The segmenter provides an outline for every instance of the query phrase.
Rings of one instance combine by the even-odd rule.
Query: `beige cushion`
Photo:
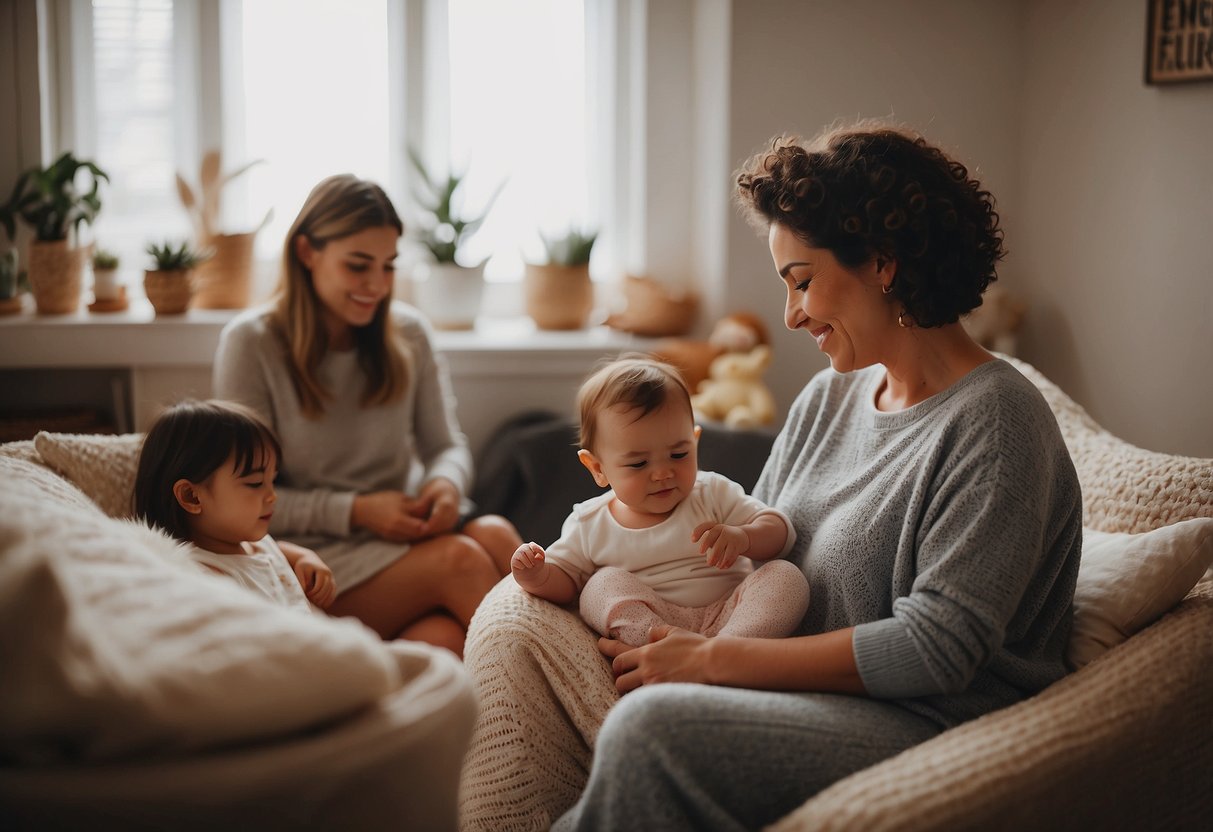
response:
[[[143,434],[127,434],[115,436],[49,433],[44,431],[35,435],[34,444],[44,463],[76,485],[110,517],[128,517],[133,515],[133,491],[138,459],[143,440]]]
[[[1084,527],[1107,532],[1144,532],[1196,517],[1213,518],[1213,460],[1154,452],[1139,448],[1117,437],[1099,425],[1085,410],[1030,364],[1007,356],[1001,356],[1027,377],[1040,391],[1055,415],[1078,474],[1083,496]]]
[[[146,752],[175,753],[264,739],[312,727],[371,704],[400,685],[400,669],[375,633],[352,620],[337,620],[279,608],[218,575],[205,574],[167,536],[132,522],[105,517],[64,482],[62,498],[49,499],[40,478],[54,475],[19,459],[0,458],[0,653],[0,761],[110,760]]]
[[[1140,534],[1108,533],[1085,529],[1081,562],[1074,600],[1075,620],[1067,657],[1073,668],[1081,667],[1146,627],[1180,602],[1198,582],[1213,561],[1213,519],[1198,518],[1185,521]]]

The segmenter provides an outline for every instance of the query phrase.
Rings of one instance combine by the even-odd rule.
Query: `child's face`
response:
[[[617,500],[634,511],[650,515],[667,515],[692,491],[697,475],[697,443],[699,428],[695,425],[689,407],[678,401],[668,401],[660,407],[637,419],[638,409],[618,404],[600,413],[594,451],[582,450],[578,455],[599,485],[613,487]]]
[[[272,451],[264,448],[247,475],[242,476],[236,468],[233,454],[206,480],[194,487],[198,511],[191,511],[189,522],[194,542],[203,548],[220,553],[236,553],[241,551],[240,542],[259,540],[267,534],[276,498],[273,482],[277,472],[277,461]]]

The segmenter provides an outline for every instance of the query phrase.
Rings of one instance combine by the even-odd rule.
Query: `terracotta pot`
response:
[[[31,241],[29,248],[28,277],[38,312],[42,314],[65,314],[77,311],[80,305],[82,294],[82,277],[85,249],[71,246],[66,240],[54,241]]]
[[[187,310],[193,293],[193,270],[149,270],[145,272],[144,283],[145,292],[157,315],[165,315],[182,314]]]
[[[465,330],[472,329],[479,314],[484,286],[484,264],[474,267],[466,267],[451,263],[431,263],[423,262],[415,268],[413,294],[418,307],[429,319],[434,328],[444,330]]]
[[[527,314],[533,318],[538,328],[548,330],[573,330],[583,328],[593,307],[594,293],[587,265],[572,266],[527,264],[524,276],[525,306]]]
[[[253,268],[255,232],[241,234],[225,234],[212,236],[203,246],[213,250],[212,256],[197,267],[195,274],[195,292],[192,302],[194,308],[221,309],[244,308],[250,301]]]

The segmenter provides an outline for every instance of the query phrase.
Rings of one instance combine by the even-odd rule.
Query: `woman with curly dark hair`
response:
[[[589,783],[579,802],[554,828],[720,829],[758,828],[779,818],[828,785],[965,721],[1029,696],[1061,677],[1082,533],[1078,479],[1052,413],[1033,385],[1009,365],[973,343],[957,320],[979,304],[1004,249],[993,197],[957,162],[916,134],[886,126],[863,124],[829,132],[810,144],[781,137],[747,163],[737,177],[737,200],[766,237],[786,294],[785,325],[809,334],[833,365],[812,379],[794,404],[753,494],[790,516],[798,534],[790,556],[810,580],[810,606],[796,636],[779,640],[703,637],[668,627],[653,628],[649,644],[635,649],[603,640],[621,692],[632,691],[613,708],[599,733]]]

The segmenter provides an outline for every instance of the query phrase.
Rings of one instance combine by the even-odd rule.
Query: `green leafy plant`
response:
[[[94,270],[109,270],[116,269],[120,262],[117,255],[105,249],[97,249],[93,256],[92,262]]]
[[[464,175],[451,172],[444,178],[434,177],[426,167],[416,150],[409,148],[408,153],[411,162],[421,181],[422,187],[414,190],[414,199],[427,215],[423,223],[420,240],[439,263],[454,263],[462,244],[480,227],[504,185],[499,186],[479,215],[472,218],[456,213],[453,206],[455,194],[463,183]]]
[[[571,228],[566,234],[560,237],[550,238],[540,233],[540,237],[546,250],[547,262],[551,264],[565,266],[574,266],[585,265],[589,263],[592,249],[598,236],[598,231],[584,230]]]
[[[196,251],[185,241],[175,245],[171,240],[160,244],[150,243],[145,250],[153,259],[156,271],[185,271],[193,268],[210,257],[210,251]]]
[[[70,230],[77,229],[81,223],[92,224],[100,210],[99,184],[103,180],[108,182],[109,176],[91,161],[77,160],[71,152],[66,152],[46,168],[34,167],[24,172],[19,178],[7,203],[0,207],[0,220],[10,239],[15,238],[17,217],[30,225],[38,241],[57,241],[66,239]],[[77,186],[78,173],[86,171],[86,189]]]

